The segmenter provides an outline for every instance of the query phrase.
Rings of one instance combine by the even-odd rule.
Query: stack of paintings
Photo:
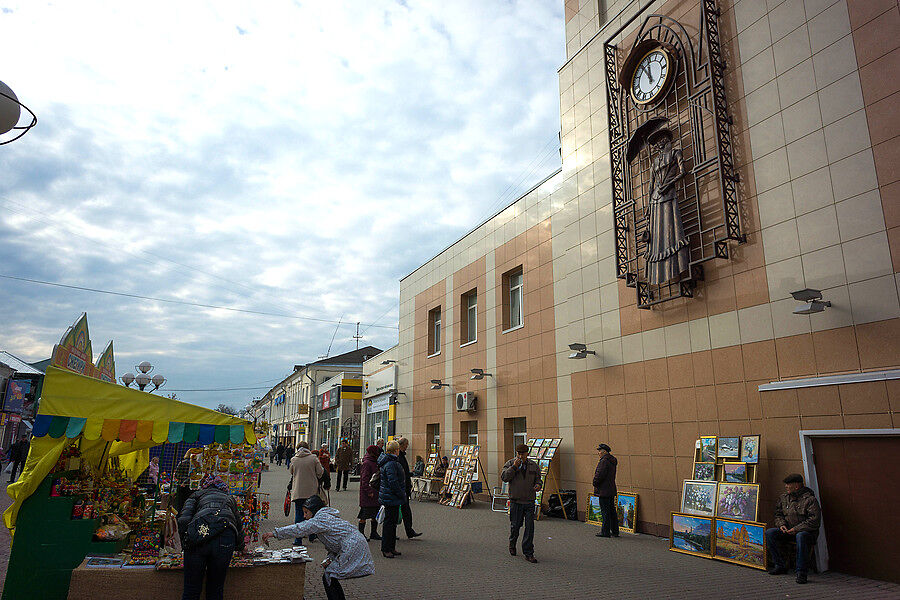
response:
[[[551,462],[555,456],[562,440],[561,438],[545,438],[543,439],[529,439],[527,443],[529,447],[529,457],[537,462],[540,468],[542,489],[536,495],[535,502],[536,506],[540,507],[544,496],[548,495],[546,489],[547,477],[550,470]],[[536,514],[540,514],[539,508]]]
[[[766,569],[766,551],[764,541],[765,524],[756,521],[758,514],[759,486],[756,482],[756,469],[759,459],[760,435],[728,437],[703,436],[698,442],[693,469],[693,479],[683,481],[681,512],[673,513],[670,540],[670,550],[712,558],[761,569]]]
[[[471,482],[478,480],[478,457],[480,445],[454,445],[449,460],[449,466],[444,477],[444,486],[440,503],[449,506],[460,508],[464,506],[471,492]]]
[[[630,533],[636,533],[637,509],[638,494],[634,493],[619,492],[615,499],[615,507],[620,531],[624,531]],[[586,513],[586,523],[602,527],[603,521],[600,509],[599,497],[593,495],[589,495]]]

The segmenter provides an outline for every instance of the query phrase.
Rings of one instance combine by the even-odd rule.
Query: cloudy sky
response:
[[[6,59],[0,76],[38,116],[38,125],[24,137],[0,149],[0,275],[287,316],[262,315],[124,297],[0,278],[0,348],[33,362],[47,357],[66,328],[86,310],[95,354],[113,338],[119,375],[146,359],[168,378],[169,390],[258,387],[254,390],[178,391],[178,398],[212,407],[221,402],[240,407],[289,373],[292,366],[324,356],[334,335],[331,355],[354,349],[355,324],[362,321],[363,343],[388,348],[397,342],[399,279],[558,167],[558,69],[564,61],[562,0],[397,0],[223,2],[0,2],[0,39]]]

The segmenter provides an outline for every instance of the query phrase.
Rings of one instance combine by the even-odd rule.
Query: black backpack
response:
[[[230,507],[226,505],[220,507],[201,512],[195,516],[188,525],[183,542],[184,546],[189,549],[194,549],[214,539],[223,533],[226,529],[234,527],[232,523],[233,517]],[[202,496],[196,500],[199,503]]]

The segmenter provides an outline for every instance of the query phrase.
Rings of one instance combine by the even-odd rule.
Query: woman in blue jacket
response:
[[[379,501],[385,508],[381,545],[382,553],[385,558],[393,558],[402,554],[395,551],[396,537],[396,529],[401,505],[406,502],[405,472],[398,461],[399,444],[393,440],[388,442],[383,453],[378,460],[380,476]]]

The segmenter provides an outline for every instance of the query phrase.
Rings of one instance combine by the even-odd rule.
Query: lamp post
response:
[[[156,391],[165,384],[166,378],[161,374],[157,373],[151,377],[149,374],[154,368],[152,364],[147,361],[144,361],[134,367],[138,372],[137,376],[129,372],[124,374],[119,378],[126,387],[130,387],[132,383],[136,384],[141,392],[146,388],[151,382],[154,386],[150,392]]]
[[[0,145],[5,145],[21,137],[37,123],[37,119],[34,113],[26,106],[19,101],[15,93],[4,83],[0,80]],[[24,125],[19,125],[23,107],[31,117],[30,122]],[[10,137],[5,135],[11,132],[13,132]]]

